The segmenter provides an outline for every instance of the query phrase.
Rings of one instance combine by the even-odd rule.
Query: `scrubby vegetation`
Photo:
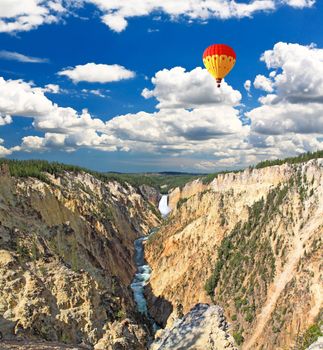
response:
[[[234,300],[233,304],[235,319],[239,318],[251,324],[255,318],[256,309],[261,303],[261,296],[274,278],[275,270],[275,254],[273,250],[269,239],[267,235],[263,234],[263,227],[272,221],[273,217],[278,213],[281,205],[287,196],[288,190],[288,186],[278,186],[270,191],[265,201],[263,198],[253,204],[249,209],[249,213],[248,220],[244,223],[239,222],[231,232],[222,240],[217,252],[217,260],[212,273],[205,285],[205,290],[215,301],[220,303],[224,300]],[[217,287],[217,296],[214,292]]]
[[[180,198],[178,202],[177,203],[177,209],[179,209],[183,204],[187,202],[188,198]]]
[[[259,169],[267,167],[276,165],[289,164],[296,164],[306,162],[312,159],[323,158],[323,150],[320,150],[316,152],[308,152],[300,155],[296,157],[291,157],[283,159],[269,160],[263,161],[259,163],[254,167],[257,169]]]
[[[241,332],[237,331],[233,333],[233,336],[237,345],[239,346],[242,345],[243,341],[244,343],[244,338]]]
[[[321,330],[321,328],[323,325],[323,321],[321,320],[314,324],[309,327],[297,340],[297,349],[300,350],[304,350],[306,349],[312,344],[321,336],[323,336],[323,334]]]
[[[201,179],[203,183],[204,184],[208,184],[210,183],[216,178],[220,175],[222,174],[233,173],[238,173],[244,170],[242,169],[238,169],[240,170],[228,170],[222,171],[215,173],[209,174],[205,176],[204,175]]]

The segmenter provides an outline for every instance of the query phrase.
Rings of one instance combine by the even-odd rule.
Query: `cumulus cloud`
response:
[[[25,55],[20,53],[4,50],[0,50],[0,59],[11,60],[26,63],[48,63],[49,61],[48,59],[44,58],[39,58]]]
[[[316,48],[314,44],[307,46],[278,42],[272,50],[265,51],[261,58],[265,63],[268,69],[273,69],[279,72],[269,75],[268,80],[272,86],[277,92],[277,99],[285,99],[292,103],[323,102],[323,49]]]
[[[220,168],[241,167],[266,159],[290,156],[299,153],[323,148],[323,82],[321,72],[323,63],[322,50],[313,45],[305,46],[295,44],[277,43],[272,50],[265,51],[261,58],[268,68],[268,74],[255,76],[253,85],[264,92],[257,106],[241,116],[241,93],[225,83],[218,89],[213,79],[205,70],[198,68],[188,71],[181,67],[161,70],[151,80],[152,87],[143,90],[142,95],[146,98],[153,98],[157,100],[156,111],[151,113],[142,111],[137,113],[117,116],[105,122],[98,118],[94,118],[86,109],[79,113],[72,108],[57,106],[45,96],[46,90],[58,90],[49,84],[42,89],[20,80],[5,80],[0,77],[0,123],[5,124],[11,122],[11,116],[23,116],[33,118],[33,127],[42,132],[44,136],[25,136],[20,145],[5,151],[2,145],[1,152],[10,154],[15,151],[41,151],[56,148],[71,151],[84,147],[106,151],[139,152],[170,160],[171,164],[187,166],[206,171],[212,171]],[[306,73],[307,87],[303,86],[304,70],[299,67],[305,64],[308,68]],[[250,119],[250,125],[240,122],[244,118]],[[248,90],[251,86],[251,80],[244,85]]]
[[[55,145],[53,140],[59,140],[62,147],[72,148],[77,146],[77,142],[72,143],[77,139],[76,134],[83,138],[87,133],[91,132],[96,133],[105,127],[105,123],[101,119],[93,118],[86,109],[79,113],[72,108],[66,107],[61,107],[54,103],[45,96],[46,90],[57,90],[56,86],[47,85],[47,89],[35,87],[30,83],[25,82],[21,80],[6,80],[0,77],[0,125],[8,124],[12,121],[12,117],[18,116],[32,118],[34,128],[45,133],[45,138],[41,137],[28,136],[24,140],[21,149],[40,149]],[[64,144],[65,141],[70,143]],[[62,135],[58,138],[58,134]]]
[[[126,29],[128,24],[127,19],[134,17],[145,16],[158,13],[167,15],[172,19],[184,18],[190,21],[199,21],[204,22],[207,20],[215,18],[224,19],[250,17],[259,12],[270,11],[276,10],[278,6],[283,5],[291,6],[297,8],[311,7],[315,2],[315,0],[254,0],[246,2],[238,2],[234,0],[210,0],[208,1],[194,0],[189,1],[185,0],[165,0],[161,1],[155,0],[143,0],[139,1],[127,0],[118,1],[112,0],[86,0],[86,2],[96,5],[102,11],[102,21],[112,30],[116,32],[121,32]]]
[[[323,132],[322,126],[323,110],[323,49],[316,48],[314,45],[305,46],[297,44],[290,44],[281,42],[276,44],[272,50],[265,51],[261,58],[265,63],[269,70],[274,69],[268,76],[258,75],[254,82],[254,86],[269,93],[260,99],[261,106],[254,109],[247,114],[251,118],[253,129],[261,133],[273,133],[273,134],[290,132],[305,133]]]
[[[271,81],[272,80],[267,78],[263,75],[257,75],[255,79],[253,84],[256,89],[260,89],[267,92],[273,92],[273,82]]]
[[[184,109],[168,110],[163,110],[158,112],[152,113],[141,112],[136,114],[130,114],[116,117],[107,122],[107,128],[114,133],[117,137],[133,141],[142,141],[156,144],[157,145],[169,143],[171,144],[189,141],[201,141],[218,138],[235,134],[244,133],[244,129],[238,117],[238,111],[232,107],[226,106],[222,106],[217,108],[199,108],[189,111]]]
[[[209,0],[205,1],[197,0],[165,0],[161,1],[155,0],[124,0],[120,1],[112,0],[14,0],[1,0],[0,5],[0,32],[11,32],[28,31],[36,28],[44,24],[57,23],[64,16],[72,12],[76,13],[80,6],[88,3],[92,4],[100,10],[102,22],[107,25],[110,29],[118,33],[124,31],[128,25],[128,19],[135,17],[152,15],[159,19],[162,14],[167,16],[171,19],[186,19],[190,22],[195,21],[199,21],[202,23],[210,19],[225,19],[251,17],[260,12],[274,11],[281,6],[289,6],[300,9],[307,7],[311,7],[315,4],[315,0],[251,0],[244,2],[233,0]]]
[[[239,147],[244,143],[243,139],[248,135],[249,126],[243,126],[239,118],[239,110],[235,107],[240,104],[241,96],[240,92],[223,82],[221,89],[217,88],[214,80],[204,69],[198,68],[188,71],[181,67],[176,67],[169,70],[165,69],[156,73],[152,79],[153,89],[144,89],[142,95],[146,98],[155,97],[158,102],[157,107],[159,111],[152,113],[140,112],[136,114],[129,114],[116,117],[106,123],[106,130],[117,138],[124,141],[128,150],[135,151],[151,152],[175,155],[186,154],[200,154],[205,153],[213,155],[219,152],[223,152]]]
[[[155,97],[158,101],[157,108],[161,109],[170,108],[196,108],[200,106],[230,105],[233,106],[238,105],[241,99],[241,95],[239,91],[235,90],[223,81],[220,90],[216,85],[214,80],[206,70],[199,67],[187,72],[183,67],[176,67],[169,70],[167,69],[160,71],[151,79],[154,86],[153,90],[144,89],[142,93],[143,97],[148,98]]]
[[[225,152],[231,149],[238,148],[245,142],[240,139],[248,136],[249,126],[243,126],[239,118],[239,110],[234,106],[239,104],[241,96],[239,92],[224,84],[221,89],[210,90],[210,101],[201,99],[200,90],[208,91],[210,82],[206,77],[205,72],[201,70],[202,82],[196,81],[197,70],[187,72],[178,66],[175,70],[178,79],[177,83],[172,77],[175,88],[171,86],[162,78],[174,74],[174,71],[163,72],[161,81],[158,77],[154,82],[154,88],[149,92],[165,104],[159,111],[152,113],[140,112],[136,114],[122,115],[105,122],[100,119],[92,117],[86,109],[79,113],[72,108],[57,106],[45,96],[45,92],[59,89],[49,84],[44,88],[39,88],[20,80],[8,80],[0,79],[0,112],[4,115],[32,117],[34,129],[44,132],[44,136],[28,136],[24,137],[20,146],[15,147],[14,151],[39,151],[55,148],[64,149],[70,151],[82,147],[86,147],[109,151],[147,152],[177,156],[181,154],[206,153],[213,155],[218,152]],[[189,93],[190,97],[194,103],[188,103],[181,90],[176,89],[181,85],[187,92],[190,85],[195,85]],[[167,86],[170,90],[169,96],[176,102],[166,101],[166,92]],[[216,86],[215,82],[211,78],[211,83]]]
[[[305,134],[312,134],[319,133],[323,134],[323,105],[321,104],[313,103],[305,105],[301,104],[281,103],[271,105],[263,105],[254,109],[246,114],[252,120],[252,130],[258,133],[272,135],[284,134],[289,132]]]
[[[66,10],[63,6],[63,0],[53,0],[49,1],[45,0],[1,0],[0,5],[0,32],[4,32],[8,33],[12,32],[27,31],[34,29],[43,24],[49,24],[59,21],[60,17]]]
[[[270,71],[268,76],[258,75],[253,83],[255,87],[261,89],[268,94],[259,98],[260,106],[253,109],[245,114],[251,119],[251,132],[249,138],[251,143],[256,147],[270,149],[279,157],[323,148],[323,49],[318,48],[313,45],[305,46],[297,44],[280,43],[276,44],[272,50],[265,51],[261,58]]]
[[[65,76],[69,77],[75,84],[82,81],[94,83],[103,83],[114,82],[122,80],[129,79],[135,77],[135,73],[131,71],[120,65],[114,64],[115,65],[100,64],[92,63],[88,63],[84,65],[78,65],[73,68],[63,70],[58,73],[58,75]]]
[[[25,82],[21,80],[6,80],[0,77],[0,112],[2,115],[21,116],[25,116],[29,117],[41,115],[44,115],[50,111],[53,107],[53,103],[49,100],[45,96],[41,89],[33,87],[32,84]]]

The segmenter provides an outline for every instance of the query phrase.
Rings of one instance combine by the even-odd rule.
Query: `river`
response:
[[[137,271],[131,284],[131,288],[133,292],[138,311],[148,317],[151,321],[156,330],[157,326],[154,321],[149,314],[148,309],[147,302],[144,293],[144,287],[148,284],[150,277],[151,273],[151,269],[145,260],[144,255],[144,242],[146,241],[154,234],[158,231],[158,228],[154,228],[150,230],[149,235],[141,237],[134,242],[135,252],[135,260],[137,268]],[[169,214],[170,210],[168,206],[168,195],[163,195],[159,203],[159,209],[161,213],[164,218]]]

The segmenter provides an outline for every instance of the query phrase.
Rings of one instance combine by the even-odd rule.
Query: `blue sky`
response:
[[[49,1],[28,0],[30,7],[22,10],[14,7],[18,0],[5,0],[0,11],[0,76],[4,80],[0,95],[0,155],[18,159],[46,159],[76,164],[103,171],[159,171],[170,170],[206,172],[249,165],[263,159],[282,157],[323,148],[323,126],[322,113],[323,79],[318,78],[323,71],[323,6],[322,2],[299,0],[280,2],[270,1],[275,9],[254,12],[251,6],[247,17],[239,10],[231,10],[225,18],[211,10],[196,19],[197,14],[183,6],[175,16],[168,7],[147,9],[148,14],[130,17],[132,9],[127,7],[116,9],[107,1],[79,1],[79,8],[66,1],[56,0],[53,7]],[[233,47],[237,55],[237,63],[219,92],[213,86],[213,80],[202,68],[201,57],[205,48],[212,43],[225,43]],[[98,64],[122,66],[122,74],[133,76],[99,83]],[[73,80],[67,75],[57,73],[94,63],[92,72],[87,65],[83,71],[83,81]],[[31,15],[28,28],[21,26],[21,19],[29,10]],[[34,11],[53,15],[52,24],[44,14],[34,22]],[[112,14],[118,19],[112,24],[105,17]],[[244,86],[246,80],[250,80],[251,89],[247,92]],[[71,114],[61,119],[67,108],[73,109]],[[271,50],[266,59],[259,59],[266,50]],[[138,7],[145,6],[146,0],[137,0]],[[223,5],[226,1],[212,0]],[[7,28],[9,23],[13,24],[13,30]],[[76,121],[77,126],[67,119]],[[270,78],[269,71],[275,71]],[[122,27],[127,20],[127,28]],[[40,62],[22,62],[33,60]]]

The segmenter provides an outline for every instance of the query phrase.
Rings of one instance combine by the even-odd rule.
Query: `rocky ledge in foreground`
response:
[[[206,350],[237,350],[234,344],[233,338],[227,333],[228,325],[223,314],[223,309],[217,305],[197,304],[181,319],[177,319],[171,328],[164,330],[157,334],[157,338],[150,348],[152,350],[176,350],[183,349]]]

